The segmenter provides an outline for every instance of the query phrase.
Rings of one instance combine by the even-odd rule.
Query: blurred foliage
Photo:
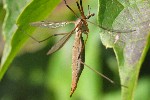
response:
[[[11,65],[0,83],[0,99],[3,100],[66,100],[70,99],[69,94],[70,94],[71,78],[71,57],[72,45],[74,37],[72,36],[65,46],[59,51],[51,55],[47,56],[46,54],[49,49],[53,45],[56,38],[50,40],[43,43],[39,44],[32,40],[29,40],[27,44],[21,51],[20,53],[15,59]],[[90,31],[88,40],[86,46],[86,63],[93,68],[98,70],[106,75],[110,78],[119,83],[119,76],[118,72],[116,59],[114,53],[112,49],[107,49],[101,44],[99,36],[99,29],[93,25],[89,24]],[[120,87],[112,84],[106,81],[90,70],[85,67],[82,74],[76,91],[71,99],[76,100],[120,100]],[[149,75],[150,67],[149,69],[150,63],[150,50],[149,50],[143,64],[141,68],[139,80],[135,95],[135,100],[148,100],[149,96],[150,81],[149,79],[150,73]],[[72,20],[76,20],[75,16],[70,12],[62,1],[58,6],[52,13],[47,20],[55,21]],[[72,26],[67,26],[67,27],[56,30],[42,29],[40,28],[36,30],[34,36],[40,39],[46,37],[51,33],[54,32],[58,33],[63,31],[64,32],[69,32],[72,28]],[[90,0],[85,0],[87,1],[83,1],[84,5],[85,13],[88,13],[87,6],[89,3],[91,8],[91,12],[97,13],[97,1],[95,0],[91,3]],[[69,5],[77,12],[78,12],[76,8],[75,2],[69,2]],[[96,16],[89,21],[96,23]],[[0,22],[3,21],[3,18],[0,18]],[[3,15],[5,12],[3,9]],[[2,6],[0,10],[2,10]]]
[[[0,67],[0,79],[1,79],[16,55],[24,45],[25,43],[30,37],[26,34],[24,33],[32,34],[35,30],[37,28],[31,27],[30,28],[30,23],[36,21],[41,20],[47,18],[50,12],[57,6],[60,1],[61,0],[50,1],[52,0],[35,0],[28,2],[30,1],[25,1],[19,0],[21,1],[11,0],[4,0],[4,8],[5,8],[7,13],[6,14],[3,25],[3,35],[5,40],[5,44],[3,52],[3,54]],[[25,5],[29,5],[30,6],[25,6]],[[49,7],[50,6],[52,7]]]
[[[2,2],[0,0],[0,59],[2,55],[3,46],[4,44],[1,33],[2,31],[2,25],[5,15],[5,10],[3,8]]]

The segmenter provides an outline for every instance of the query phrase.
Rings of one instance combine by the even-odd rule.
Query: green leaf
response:
[[[7,12],[3,27],[3,34],[5,38],[6,41],[5,45],[2,59],[0,69],[0,78],[1,80],[3,76],[6,71],[16,55],[26,42],[29,37],[24,33],[32,34],[35,29],[36,28],[31,27],[29,24],[32,22],[43,20],[48,17],[48,16],[53,9],[57,6],[60,1],[61,0],[35,0],[31,1],[25,9],[21,12],[22,8],[28,3],[22,0],[18,1],[14,0],[5,0],[4,2],[4,6]],[[18,29],[17,26],[15,24],[17,20]],[[18,15],[20,14],[20,16]],[[17,17],[19,16],[19,18]],[[18,21],[17,19],[18,18]]]
[[[122,100],[133,100],[134,96],[134,91],[135,91],[138,79],[140,68],[148,50],[150,45],[150,1],[148,0],[131,0],[127,1],[123,0],[99,0],[99,14],[98,16],[99,24],[109,29],[120,30],[120,33],[109,32],[105,30],[101,30],[100,35],[100,37],[104,45],[107,47],[113,48],[115,52],[118,63],[121,82],[121,84],[126,86],[129,88],[122,87],[121,95]]]

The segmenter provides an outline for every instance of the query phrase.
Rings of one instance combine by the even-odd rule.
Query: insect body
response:
[[[76,28],[75,32],[75,36],[74,43],[72,51],[72,81],[71,90],[70,97],[71,97],[75,90],[76,90],[78,81],[83,69],[84,69],[84,64],[82,64],[85,62],[85,44],[87,40],[87,38],[84,42],[82,35],[82,33],[86,34],[88,39],[88,31],[89,33],[88,25],[86,20],[90,18],[92,16],[94,16],[94,14],[90,14],[90,13],[89,11],[89,15],[85,16],[83,9],[82,2],[82,0],[80,0],[80,4],[79,5],[78,0],[76,3],[81,15],[81,19],[80,17],[75,23]],[[82,63],[80,62],[84,62]]]
[[[80,61],[85,62],[85,54],[84,41],[82,36],[82,32],[80,29],[77,33],[76,31],[74,43],[72,51],[72,79],[71,92],[70,97],[71,97],[75,90],[77,86],[78,81],[83,69],[84,69],[84,65],[79,62],[82,62]]]
[[[74,92],[77,86],[78,81],[83,69],[84,69],[84,64],[80,63],[83,62],[85,62],[85,43],[83,39],[82,34],[83,33],[87,34],[89,31],[87,24],[84,23],[87,23],[83,21],[85,20],[80,19],[78,20],[77,21],[76,26],[78,26],[76,29],[75,37],[74,42],[73,48],[72,51],[72,78],[71,93],[70,95],[71,97]]]

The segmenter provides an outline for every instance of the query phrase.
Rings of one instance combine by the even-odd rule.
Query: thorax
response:
[[[89,32],[88,25],[86,21],[86,19],[79,19],[75,22],[75,26],[78,28],[76,28],[76,32],[86,33]]]

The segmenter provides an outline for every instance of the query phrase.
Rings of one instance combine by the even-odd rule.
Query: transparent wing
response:
[[[73,23],[74,25],[74,21],[70,21],[66,22],[68,21],[64,22],[53,22],[45,21],[42,21],[38,22],[34,22],[30,23],[31,26],[40,27],[47,28],[51,28],[55,29],[53,28],[63,27],[68,24]]]
[[[54,43],[54,47],[53,45],[52,48],[48,51],[47,55],[48,55],[55,52],[64,46],[64,45],[68,40],[70,38],[74,31],[71,31],[71,32],[67,34],[63,37],[55,44]]]

